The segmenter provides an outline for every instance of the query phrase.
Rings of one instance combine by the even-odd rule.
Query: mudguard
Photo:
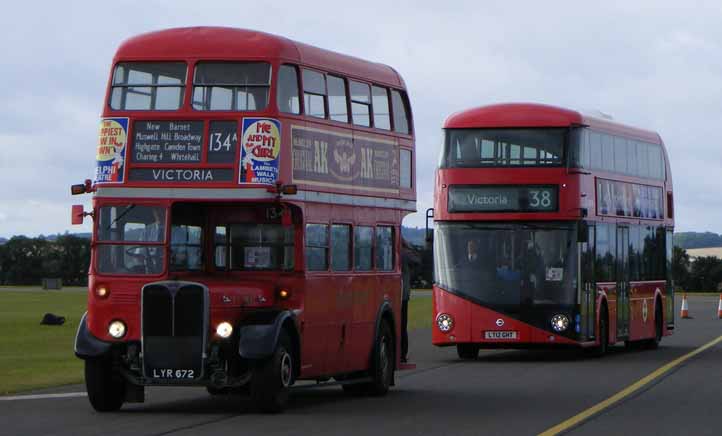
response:
[[[75,354],[78,358],[85,359],[97,357],[104,355],[109,352],[112,344],[101,340],[92,335],[92,334],[87,327],[86,317],[87,319],[87,312],[85,312],[80,321],[76,335],[74,346],[74,350]]]
[[[296,324],[294,314],[289,311],[285,311],[278,314],[272,324],[263,324],[245,325],[240,328],[239,337],[239,354],[242,358],[249,359],[259,359],[271,356],[275,351],[283,325],[286,320],[291,319],[295,328]]]

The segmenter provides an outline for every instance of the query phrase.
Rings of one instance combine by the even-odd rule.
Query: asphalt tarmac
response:
[[[83,395],[83,386],[71,386],[29,393],[37,396],[29,399],[0,397],[0,435],[187,435],[208,434],[287,435],[537,435],[565,422],[563,431],[571,435],[719,434],[719,408],[722,398],[722,343],[718,343],[650,379],[641,387],[584,420],[570,424],[570,419],[629,387],[668,364],[722,335],[722,320],[717,319],[717,297],[690,297],[690,312],[694,319],[678,319],[675,334],[664,338],[658,350],[627,350],[622,346],[614,347],[608,355],[600,359],[572,351],[481,351],[478,361],[460,362],[453,348],[435,348],[430,343],[430,330],[412,331],[410,357],[418,366],[416,370],[397,372],[396,385],[386,397],[362,398],[346,396],[339,386],[294,391],[286,413],[279,415],[256,414],[246,398],[238,396],[211,397],[203,388],[148,388],[144,404],[127,404],[118,413],[100,414],[94,412]]]

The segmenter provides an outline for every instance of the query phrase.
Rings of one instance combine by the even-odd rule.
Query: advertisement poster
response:
[[[281,125],[278,120],[266,118],[244,118],[242,126],[242,147],[239,183],[251,183],[274,184],[278,178],[279,172],[279,158],[281,147]]]
[[[351,135],[317,129],[293,126],[291,131],[293,152],[293,182],[328,187],[363,189],[376,192],[398,193],[399,185],[399,151],[394,141],[362,136],[352,137]]]
[[[124,176],[124,168],[127,144],[128,118],[105,118],[100,121],[99,137],[96,155],[96,166],[95,183],[122,183]]]

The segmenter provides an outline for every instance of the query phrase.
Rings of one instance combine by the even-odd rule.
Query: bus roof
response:
[[[503,128],[568,127],[574,125],[581,125],[611,133],[634,137],[638,139],[660,144],[661,140],[656,132],[637,128],[609,120],[583,114],[577,111],[548,105],[532,103],[504,103],[478,107],[457,112],[449,116],[444,123],[444,128]]]
[[[403,80],[393,68],[383,64],[366,61],[361,59],[301,43],[279,36],[252,30],[222,27],[189,27],[155,31],[132,37],[124,41],[117,50],[114,61],[151,60],[183,60],[188,59],[221,60],[277,59],[288,62],[292,62],[325,70],[363,78],[370,81],[398,87],[405,88]]]

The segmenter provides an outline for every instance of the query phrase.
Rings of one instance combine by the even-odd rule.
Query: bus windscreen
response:
[[[576,266],[575,232],[572,224],[546,224],[472,223],[460,222],[456,223],[440,223],[436,226],[434,251],[435,281],[439,286],[483,304],[513,310],[520,305],[562,305],[573,304],[575,300]]]

